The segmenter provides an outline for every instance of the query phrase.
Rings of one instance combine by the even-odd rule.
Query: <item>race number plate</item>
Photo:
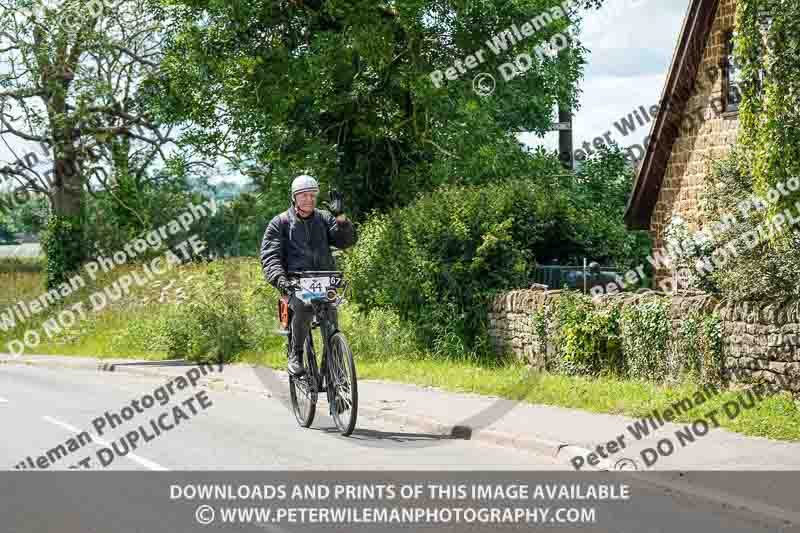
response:
[[[328,276],[323,277],[316,277],[300,278],[300,286],[304,291],[321,295],[325,293],[331,284]]]

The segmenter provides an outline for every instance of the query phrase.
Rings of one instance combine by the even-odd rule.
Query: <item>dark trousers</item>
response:
[[[291,322],[290,324],[293,348],[295,353],[299,355],[303,353],[305,340],[310,331],[313,317],[313,309],[311,305],[306,303],[292,295],[289,300],[288,304],[291,310]],[[336,309],[332,309],[330,315],[334,322],[334,329],[338,329],[338,315]]]

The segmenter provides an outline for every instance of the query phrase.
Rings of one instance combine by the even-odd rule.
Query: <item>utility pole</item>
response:
[[[573,146],[572,109],[568,102],[559,101],[558,106],[558,114],[559,126],[566,125],[566,127],[559,128],[559,158],[566,169],[570,171],[574,169]],[[559,60],[565,60],[564,55],[569,53],[569,46],[559,50]]]
[[[573,144],[572,115],[570,107],[566,105],[559,104],[559,123],[556,125],[559,132],[559,158],[566,169],[571,171],[574,167],[573,150]]]

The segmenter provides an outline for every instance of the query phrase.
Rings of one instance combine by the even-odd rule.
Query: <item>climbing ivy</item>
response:
[[[742,101],[739,108],[740,141],[745,150],[743,171],[752,174],[757,192],[763,195],[771,188],[791,177],[800,176],[800,77],[800,2],[781,0],[740,0],[738,4],[734,48],[734,55],[742,75]],[[794,193],[781,198],[772,208],[775,213],[791,206],[800,198],[800,194]]]
[[[669,338],[672,330],[668,312],[669,308],[669,300],[660,298],[659,299],[642,301],[625,306],[621,314],[620,320],[622,344],[627,363],[629,378],[659,381],[665,377],[667,368],[666,357]]]
[[[719,383],[722,378],[724,362],[722,339],[722,321],[717,313],[707,314],[694,310],[682,318],[669,344],[668,374],[675,379],[687,378],[704,383]]]
[[[48,290],[54,288],[67,281],[71,274],[77,272],[85,255],[85,242],[81,217],[76,216],[72,217],[53,215],[49,219],[45,230],[41,238],[41,244],[46,256],[46,282]]]

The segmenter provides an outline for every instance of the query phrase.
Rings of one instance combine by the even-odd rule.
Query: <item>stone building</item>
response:
[[[642,160],[625,215],[625,223],[631,229],[648,229],[657,250],[664,251],[664,230],[674,215],[690,221],[697,215],[699,195],[712,162],[725,157],[736,140],[738,125],[738,104],[741,97],[738,71],[732,59],[732,43],[737,1],[733,0],[691,0],[675,50],[662,94],[657,116],[653,123],[645,156]],[[662,279],[670,273],[659,268],[657,278]]]

